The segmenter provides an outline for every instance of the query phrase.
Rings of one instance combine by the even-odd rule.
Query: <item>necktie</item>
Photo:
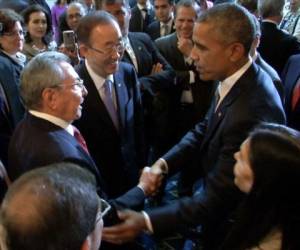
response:
[[[219,85],[216,89],[215,94],[215,112],[217,110],[219,105],[221,101],[220,98],[221,97],[220,94],[221,90],[220,83]]]
[[[167,24],[163,24],[162,27],[162,29],[161,36],[165,36],[169,34],[168,29],[168,25]]]
[[[292,98],[292,110],[294,110],[295,109],[298,102],[300,98],[300,78],[299,78],[294,88]]]
[[[117,130],[118,130],[119,126],[117,114],[117,112],[113,102],[112,92],[110,88],[111,85],[112,87],[112,82],[108,79],[107,78],[102,86],[102,92],[103,94],[102,99],[110,116],[113,123]]]
[[[86,142],[85,141],[85,140],[78,129],[74,126],[73,125],[74,137],[84,150],[89,154],[89,153]]]

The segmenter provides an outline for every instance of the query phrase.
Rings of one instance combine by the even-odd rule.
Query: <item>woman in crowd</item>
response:
[[[235,154],[236,163],[234,167],[235,185],[243,192],[247,194],[245,199],[239,208],[237,213],[231,230],[221,249],[225,250],[295,250],[300,249],[299,229],[300,223],[300,133],[292,129],[279,125],[265,124],[251,133],[247,140],[241,146],[240,151]]]
[[[22,13],[26,27],[25,43],[24,45],[23,52],[26,56],[28,61],[33,57],[39,53],[50,50],[56,50],[56,43],[52,39],[52,30],[50,17],[45,9],[38,5],[31,5],[22,12]]]
[[[8,9],[0,9],[0,87],[1,110],[0,121],[0,144],[1,158],[5,163],[7,156],[7,150],[9,139],[13,130],[24,115],[24,108],[21,102],[19,92],[19,87],[20,73],[24,65],[26,57],[19,52],[23,50],[24,36],[22,26],[22,17],[12,10]]]
[[[52,20],[53,29],[55,41],[58,42],[59,36],[59,23],[60,17],[65,11],[67,7],[67,4],[71,1],[65,0],[57,0],[51,10]]]

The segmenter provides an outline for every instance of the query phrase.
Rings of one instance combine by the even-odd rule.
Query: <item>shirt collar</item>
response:
[[[252,59],[249,57],[248,61],[237,71],[233,74],[222,81],[218,87],[218,91],[220,96],[220,100],[223,100],[230,90],[234,85],[240,78],[248,69],[251,65],[252,63]]]
[[[90,66],[87,60],[85,60],[85,64],[88,72],[94,83],[98,91],[99,90],[102,88],[102,87],[106,79],[94,72],[92,68]],[[110,75],[106,78],[108,79],[112,82],[114,82],[113,75]]]
[[[36,117],[46,120],[64,129],[70,134],[73,136],[74,135],[73,126],[69,123],[62,119],[61,119],[58,117],[42,112],[41,112],[34,110],[29,110],[29,113]]]

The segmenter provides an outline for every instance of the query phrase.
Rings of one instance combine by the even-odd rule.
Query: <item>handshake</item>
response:
[[[144,167],[144,168],[140,177],[138,186],[143,190],[146,196],[153,196],[157,194],[162,183],[162,181],[164,177],[168,172],[168,168],[164,160],[163,159],[159,159],[150,167]]]

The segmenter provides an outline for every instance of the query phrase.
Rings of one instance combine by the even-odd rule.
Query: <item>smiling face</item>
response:
[[[196,20],[196,14],[197,16],[195,9],[192,7],[179,6],[181,7],[177,8],[176,16],[175,21],[175,26],[177,34],[180,37],[188,39],[192,38],[193,30],[194,25]]]
[[[21,26],[20,22],[16,22],[12,30],[6,33],[5,33],[1,36],[0,37],[0,43],[3,50],[9,54],[13,55],[20,51],[22,51],[24,42],[24,38],[22,26]]]
[[[54,108],[56,116],[68,122],[71,122],[80,118],[82,113],[82,108],[81,104],[84,102],[84,98],[87,94],[87,90],[83,87],[76,85],[77,80],[78,82],[79,77],[78,75],[70,64],[65,62],[61,62],[60,65],[63,70],[65,75],[65,79],[64,79],[59,87],[54,89],[55,93],[55,103]]]
[[[28,23],[26,25],[31,38],[34,39],[36,38],[39,39],[43,38],[46,34],[47,28],[47,21],[45,13],[41,11],[37,11],[39,12],[34,12],[30,14]]]
[[[249,193],[253,185],[254,177],[254,175],[251,167],[249,158],[250,152],[250,143],[249,138],[242,143],[242,144],[239,151],[234,154],[234,159],[235,157],[236,162],[234,166],[234,177],[235,175],[234,182],[235,184],[241,191],[245,193]]]
[[[116,72],[118,68],[120,58],[123,55],[116,50],[118,49],[110,49],[121,43],[122,37],[121,32],[118,25],[114,20],[110,23],[100,24],[95,27],[92,31],[89,40],[89,44],[82,44],[80,48],[81,52],[88,62],[88,63],[95,73],[104,78],[108,77],[107,76]],[[102,53],[105,51],[109,51],[113,51],[110,53]],[[101,37],[101,39],[98,38]]]

